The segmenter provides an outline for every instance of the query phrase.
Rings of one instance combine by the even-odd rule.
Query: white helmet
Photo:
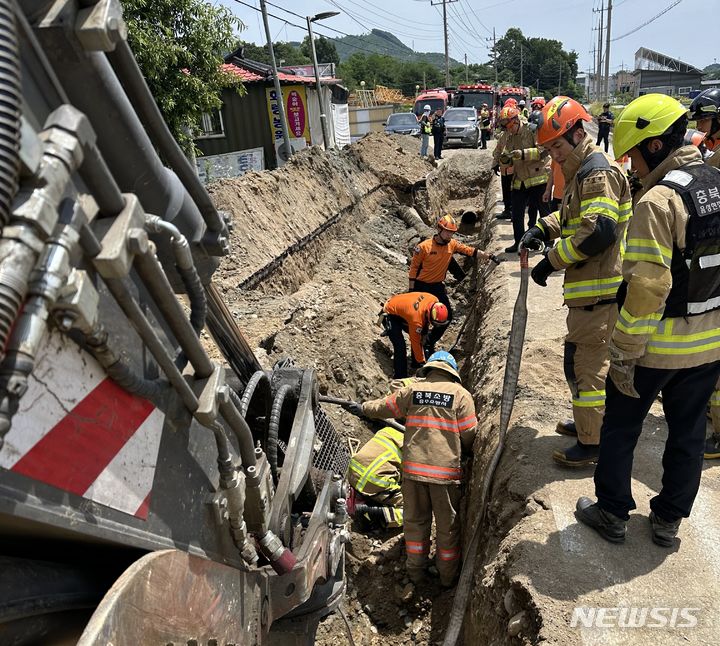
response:
[[[518,104],[520,106],[525,106],[525,101],[521,99]]]
[[[425,105],[423,109],[423,110],[427,112],[431,111],[431,106],[429,105]]]

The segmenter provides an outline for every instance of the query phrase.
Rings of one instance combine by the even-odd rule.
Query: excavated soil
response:
[[[417,139],[370,135],[344,152],[327,155],[316,149],[305,152],[279,171],[249,174],[237,180],[223,180],[210,188],[216,204],[232,215],[234,244],[245,251],[226,261],[216,273],[216,280],[226,296],[228,307],[262,363],[268,368],[285,357],[292,357],[298,365],[316,369],[321,393],[359,401],[386,394],[392,372],[390,343],[379,335],[376,316],[387,297],[406,289],[409,254],[425,226],[416,219],[417,229],[407,225],[406,206],[416,206],[427,222],[442,212],[472,212],[478,220],[461,228],[460,239],[485,247],[490,154],[478,151],[459,152],[438,168],[419,158]],[[430,584],[416,588],[405,578],[402,533],[365,533],[353,526],[351,543],[347,547],[348,594],[342,606],[356,644],[429,644],[441,641],[454,594]],[[470,305],[477,296],[478,272],[472,259],[464,259],[468,277],[450,291],[458,315],[443,339],[450,345],[455,338],[467,312],[480,309]],[[324,408],[348,446],[363,445],[377,429],[336,407]],[[347,629],[343,617],[334,613],[320,625],[316,644],[325,645],[343,643]]]

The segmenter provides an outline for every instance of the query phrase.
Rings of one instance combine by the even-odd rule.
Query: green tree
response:
[[[213,6],[201,0],[122,0],[124,16],[128,26],[128,40],[153,95],[173,135],[185,150],[192,149],[191,127],[199,121],[202,114],[221,107],[220,92],[231,83],[240,92],[244,90],[235,76],[222,72],[223,53],[231,50],[237,38],[236,32],[244,27],[226,8]]]
[[[334,43],[330,40],[323,37],[315,37],[315,44],[317,59],[318,63],[335,63],[337,66],[340,62],[339,56]],[[309,59],[312,60],[309,35],[304,38],[300,47],[300,52]]]

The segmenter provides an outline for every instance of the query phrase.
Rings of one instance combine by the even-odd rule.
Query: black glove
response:
[[[500,168],[499,164],[495,164],[492,168],[492,170],[496,176],[500,174]]]
[[[358,402],[352,401],[342,407],[352,414],[358,417],[363,417],[364,415],[362,407],[362,404]]]
[[[544,287],[547,286],[547,279],[555,270],[551,263],[547,257],[545,257],[531,270],[531,276],[534,282],[539,285]]]
[[[527,249],[540,250],[542,249],[546,241],[545,233],[537,226],[533,226],[524,233],[520,241],[520,244]]]
[[[504,260],[500,258],[499,258],[493,254],[491,252],[489,255],[489,260],[498,265]]]

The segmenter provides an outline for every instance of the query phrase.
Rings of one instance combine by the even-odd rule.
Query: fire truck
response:
[[[498,104],[501,105],[509,98],[514,98],[519,101],[521,99],[527,100],[529,96],[529,89],[524,87],[504,86],[499,86],[486,83],[478,83],[470,85],[461,85],[454,91],[453,96],[452,103],[454,107],[470,106],[475,107],[479,110],[483,103],[486,103],[491,109]]]
[[[419,118],[423,113],[425,105],[429,105],[431,109],[432,114],[439,108],[444,112],[449,107],[449,103],[451,96],[445,88],[437,88],[424,91],[417,96],[413,108],[413,113]]]
[[[73,643],[88,646],[163,644],[312,644],[319,619],[337,606],[345,591],[344,556],[348,517],[343,476],[350,457],[320,406],[315,373],[287,361],[263,371],[213,283],[213,273],[229,249],[228,218],[217,210],[163,120],[130,49],[119,0],[0,0],[0,441],[0,642],[11,645]],[[213,360],[200,336],[204,329],[213,337],[221,359]]]

